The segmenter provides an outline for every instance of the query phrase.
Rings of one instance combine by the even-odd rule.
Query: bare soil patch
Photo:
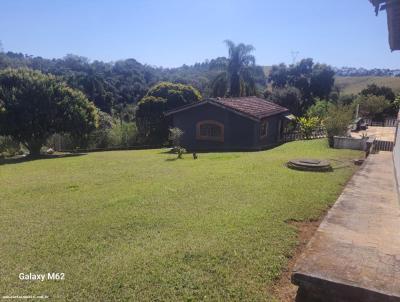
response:
[[[327,213],[328,209],[318,218],[314,220],[308,221],[293,221],[293,220],[286,222],[296,227],[298,234],[298,243],[296,248],[293,254],[290,258],[286,267],[283,271],[281,276],[272,288],[273,295],[281,302],[292,302],[296,300],[296,296],[298,287],[291,283],[291,274],[296,261],[303,251],[314,234],[320,224]]]

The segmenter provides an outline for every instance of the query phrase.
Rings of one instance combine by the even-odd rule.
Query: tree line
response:
[[[47,59],[9,52],[5,53],[0,50],[0,134],[3,141],[23,144],[33,154],[38,154],[42,146],[47,144],[54,135],[61,135],[64,142],[68,141],[71,148],[79,147],[100,148],[123,145],[165,143],[168,138],[169,121],[165,119],[164,112],[209,97],[235,97],[256,95],[286,107],[297,116],[313,117],[318,116],[322,120],[329,103],[339,107],[357,103],[362,105],[361,109],[375,116],[393,114],[398,103],[393,91],[386,87],[370,86],[358,96],[341,96],[334,84],[335,71],[328,65],[316,63],[309,58],[292,65],[281,64],[272,66],[267,77],[263,67],[256,65],[253,46],[225,40],[229,55],[190,66],[185,65],[179,68],[164,68],[144,65],[132,59],[108,63],[97,61],[90,62],[87,58],[74,55],[68,55],[61,59]]]

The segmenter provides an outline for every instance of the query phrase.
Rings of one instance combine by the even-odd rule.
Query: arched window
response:
[[[204,140],[215,141],[223,142],[224,140],[224,126],[223,124],[216,121],[209,120],[205,120],[205,121],[198,122],[196,126],[196,138],[200,140]]]

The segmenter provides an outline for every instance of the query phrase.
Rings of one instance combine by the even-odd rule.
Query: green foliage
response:
[[[317,63],[312,66],[312,69],[310,81],[310,94],[315,98],[323,98],[328,99],[332,91],[334,84],[334,79],[335,73],[331,67],[325,64],[321,64]]]
[[[202,97],[199,91],[191,86],[177,83],[161,82],[154,86],[147,92],[146,97],[152,97],[162,99],[166,101],[166,105],[165,109],[170,110],[187,104],[201,100]]]
[[[375,118],[379,118],[379,115],[385,111],[386,109],[390,107],[390,103],[384,96],[368,95],[362,95],[362,94],[353,102],[360,105],[360,113],[362,116],[369,117],[375,119]]]
[[[54,149],[69,150],[73,150],[81,148],[94,149],[105,149],[119,147],[128,147],[138,145],[138,133],[136,123],[132,122],[121,121],[117,118],[114,118],[110,115],[101,111],[99,113],[99,125],[97,129],[84,136],[84,139],[77,139],[68,134],[60,134],[58,133],[52,136],[47,140],[46,145]]]
[[[212,91],[211,95],[214,97],[225,97],[227,93],[228,89],[228,76],[226,72],[222,72],[211,82]]]
[[[107,113],[111,113],[114,106],[120,103],[133,104],[137,103],[146,93],[149,87],[157,82],[162,78],[167,78],[172,77],[172,72],[166,69],[157,69],[140,63],[133,59],[122,60],[112,63],[106,63],[98,61],[90,62],[87,58],[74,55],[68,55],[61,59],[53,59],[51,60],[38,57],[9,52],[5,53],[0,53],[0,69],[8,68],[28,68],[40,71],[53,74],[65,81],[70,87],[81,90],[96,106]]]
[[[399,111],[400,107],[400,95],[397,95],[395,99],[395,100],[392,105],[395,109],[397,111]]]
[[[186,153],[186,149],[185,149],[180,146],[180,140],[182,136],[184,133],[180,128],[174,127],[176,128],[170,128],[169,131],[169,139],[172,143],[173,144],[173,148],[172,151],[178,154],[177,158],[179,159],[181,159],[183,158],[183,154]]]
[[[81,137],[88,133],[97,127],[98,117],[97,109],[85,96],[82,92],[75,90],[56,80],[54,76],[44,74],[40,72],[27,69],[8,69],[0,72],[0,135],[10,136],[16,141],[21,143],[29,150],[32,155],[36,155],[40,153],[41,148],[49,137],[55,133],[68,133],[76,137]]]
[[[301,92],[301,99],[299,111],[297,114],[302,115],[306,112],[309,107],[314,104],[314,99],[318,98],[323,99],[328,99],[332,90],[334,83],[334,71],[330,66],[323,64],[315,64],[311,58],[301,60],[299,63],[293,65],[287,66],[285,64],[273,65],[268,79],[273,88],[295,87]]]
[[[381,98],[381,101],[375,100],[379,103],[374,106],[370,106],[373,104],[368,105],[369,109],[380,111],[375,113],[377,119],[378,115],[382,113],[385,115],[393,117],[393,116],[397,116],[398,109],[396,107],[396,96],[393,90],[389,87],[383,86],[379,86],[375,84],[371,84],[361,91],[360,95],[366,98],[371,95],[377,96],[381,96],[388,101],[388,105],[385,105]],[[379,107],[384,107],[384,110],[381,112]]]
[[[333,136],[343,136],[347,135],[349,125],[352,120],[353,116],[353,111],[351,106],[348,106],[336,104],[329,104],[329,106],[326,119],[324,120],[324,124],[327,131],[329,146],[333,148]]]
[[[11,68],[28,68],[55,75],[67,83],[69,87],[81,90],[98,108],[105,112],[112,114],[116,106],[123,104],[131,105],[136,104],[143,98],[150,87],[161,81],[165,81],[193,86],[205,97],[213,96],[213,80],[223,71],[227,72],[228,58],[221,57],[190,66],[186,65],[176,68],[157,68],[142,64],[133,59],[129,59],[108,63],[97,61],[90,62],[87,58],[75,55],[68,55],[60,59],[48,59],[10,52],[0,53],[0,69]],[[245,81],[249,85],[241,86],[244,94],[251,93],[255,89],[262,89],[265,84],[265,75],[261,66],[252,66],[249,72],[243,72],[243,77],[246,77]],[[225,88],[223,93],[217,96],[225,95],[229,88]],[[251,74],[252,81],[248,81],[248,74]]]
[[[176,127],[169,129],[169,139],[172,143],[174,147],[179,147],[180,145],[180,140],[184,133],[180,128]]]
[[[229,40],[224,40],[229,50],[229,58],[226,60],[220,60],[211,66],[215,68],[225,70],[213,79],[211,86],[212,88],[212,96],[215,97],[232,96],[230,97],[251,96],[257,94],[257,84],[261,83],[264,84],[265,75],[262,68],[255,65],[255,57],[251,54],[254,50],[254,46],[241,43],[237,45]]]
[[[90,134],[88,138],[88,148],[102,148],[123,147],[127,147],[132,146],[137,144],[138,137],[138,133],[136,125],[134,122],[127,122],[114,121],[108,126],[101,126]]]
[[[309,117],[316,117],[321,121],[323,121],[327,115],[329,106],[329,102],[325,100],[317,100],[314,105],[313,105],[308,109],[306,114],[308,118]]]
[[[299,123],[301,133],[305,136],[306,139],[309,139],[311,136],[314,130],[318,127],[320,123],[320,119],[317,117],[301,117],[297,119],[298,125]]]
[[[273,102],[285,107],[289,109],[292,114],[298,116],[302,114],[302,106],[303,102],[300,90],[291,86],[286,87],[277,87],[273,88],[272,92],[263,93],[265,97]]]
[[[353,94],[348,94],[350,95],[341,95],[337,101],[338,104],[345,105],[351,105],[357,97],[357,96]]]
[[[395,100],[395,94],[391,88],[389,87],[383,86],[379,86],[375,84],[370,84],[364,89],[359,93],[364,96],[373,95],[378,96],[382,96],[386,99],[391,102]]]
[[[10,137],[8,136],[0,136],[0,157],[8,157],[13,156],[17,154],[22,153],[21,147],[19,142],[17,142]]]
[[[168,137],[168,121],[164,115],[165,111],[173,109],[191,103],[201,101],[201,95],[197,89],[187,85],[164,82],[161,82],[150,89],[146,95],[138,104],[138,108],[136,112],[136,119],[137,127],[142,138],[146,142],[164,143]]]

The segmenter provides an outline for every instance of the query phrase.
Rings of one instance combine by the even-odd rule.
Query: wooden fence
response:
[[[383,121],[375,121],[371,119],[365,118],[367,119],[364,119],[367,124],[367,125],[371,126],[386,127],[396,127],[397,125],[397,119],[393,118],[388,118]]]
[[[303,132],[299,131],[295,131],[284,133],[282,134],[281,141],[284,142],[294,141],[298,140],[311,139],[325,138],[327,136],[326,131],[323,127],[321,127],[314,130],[307,138],[306,136]]]

